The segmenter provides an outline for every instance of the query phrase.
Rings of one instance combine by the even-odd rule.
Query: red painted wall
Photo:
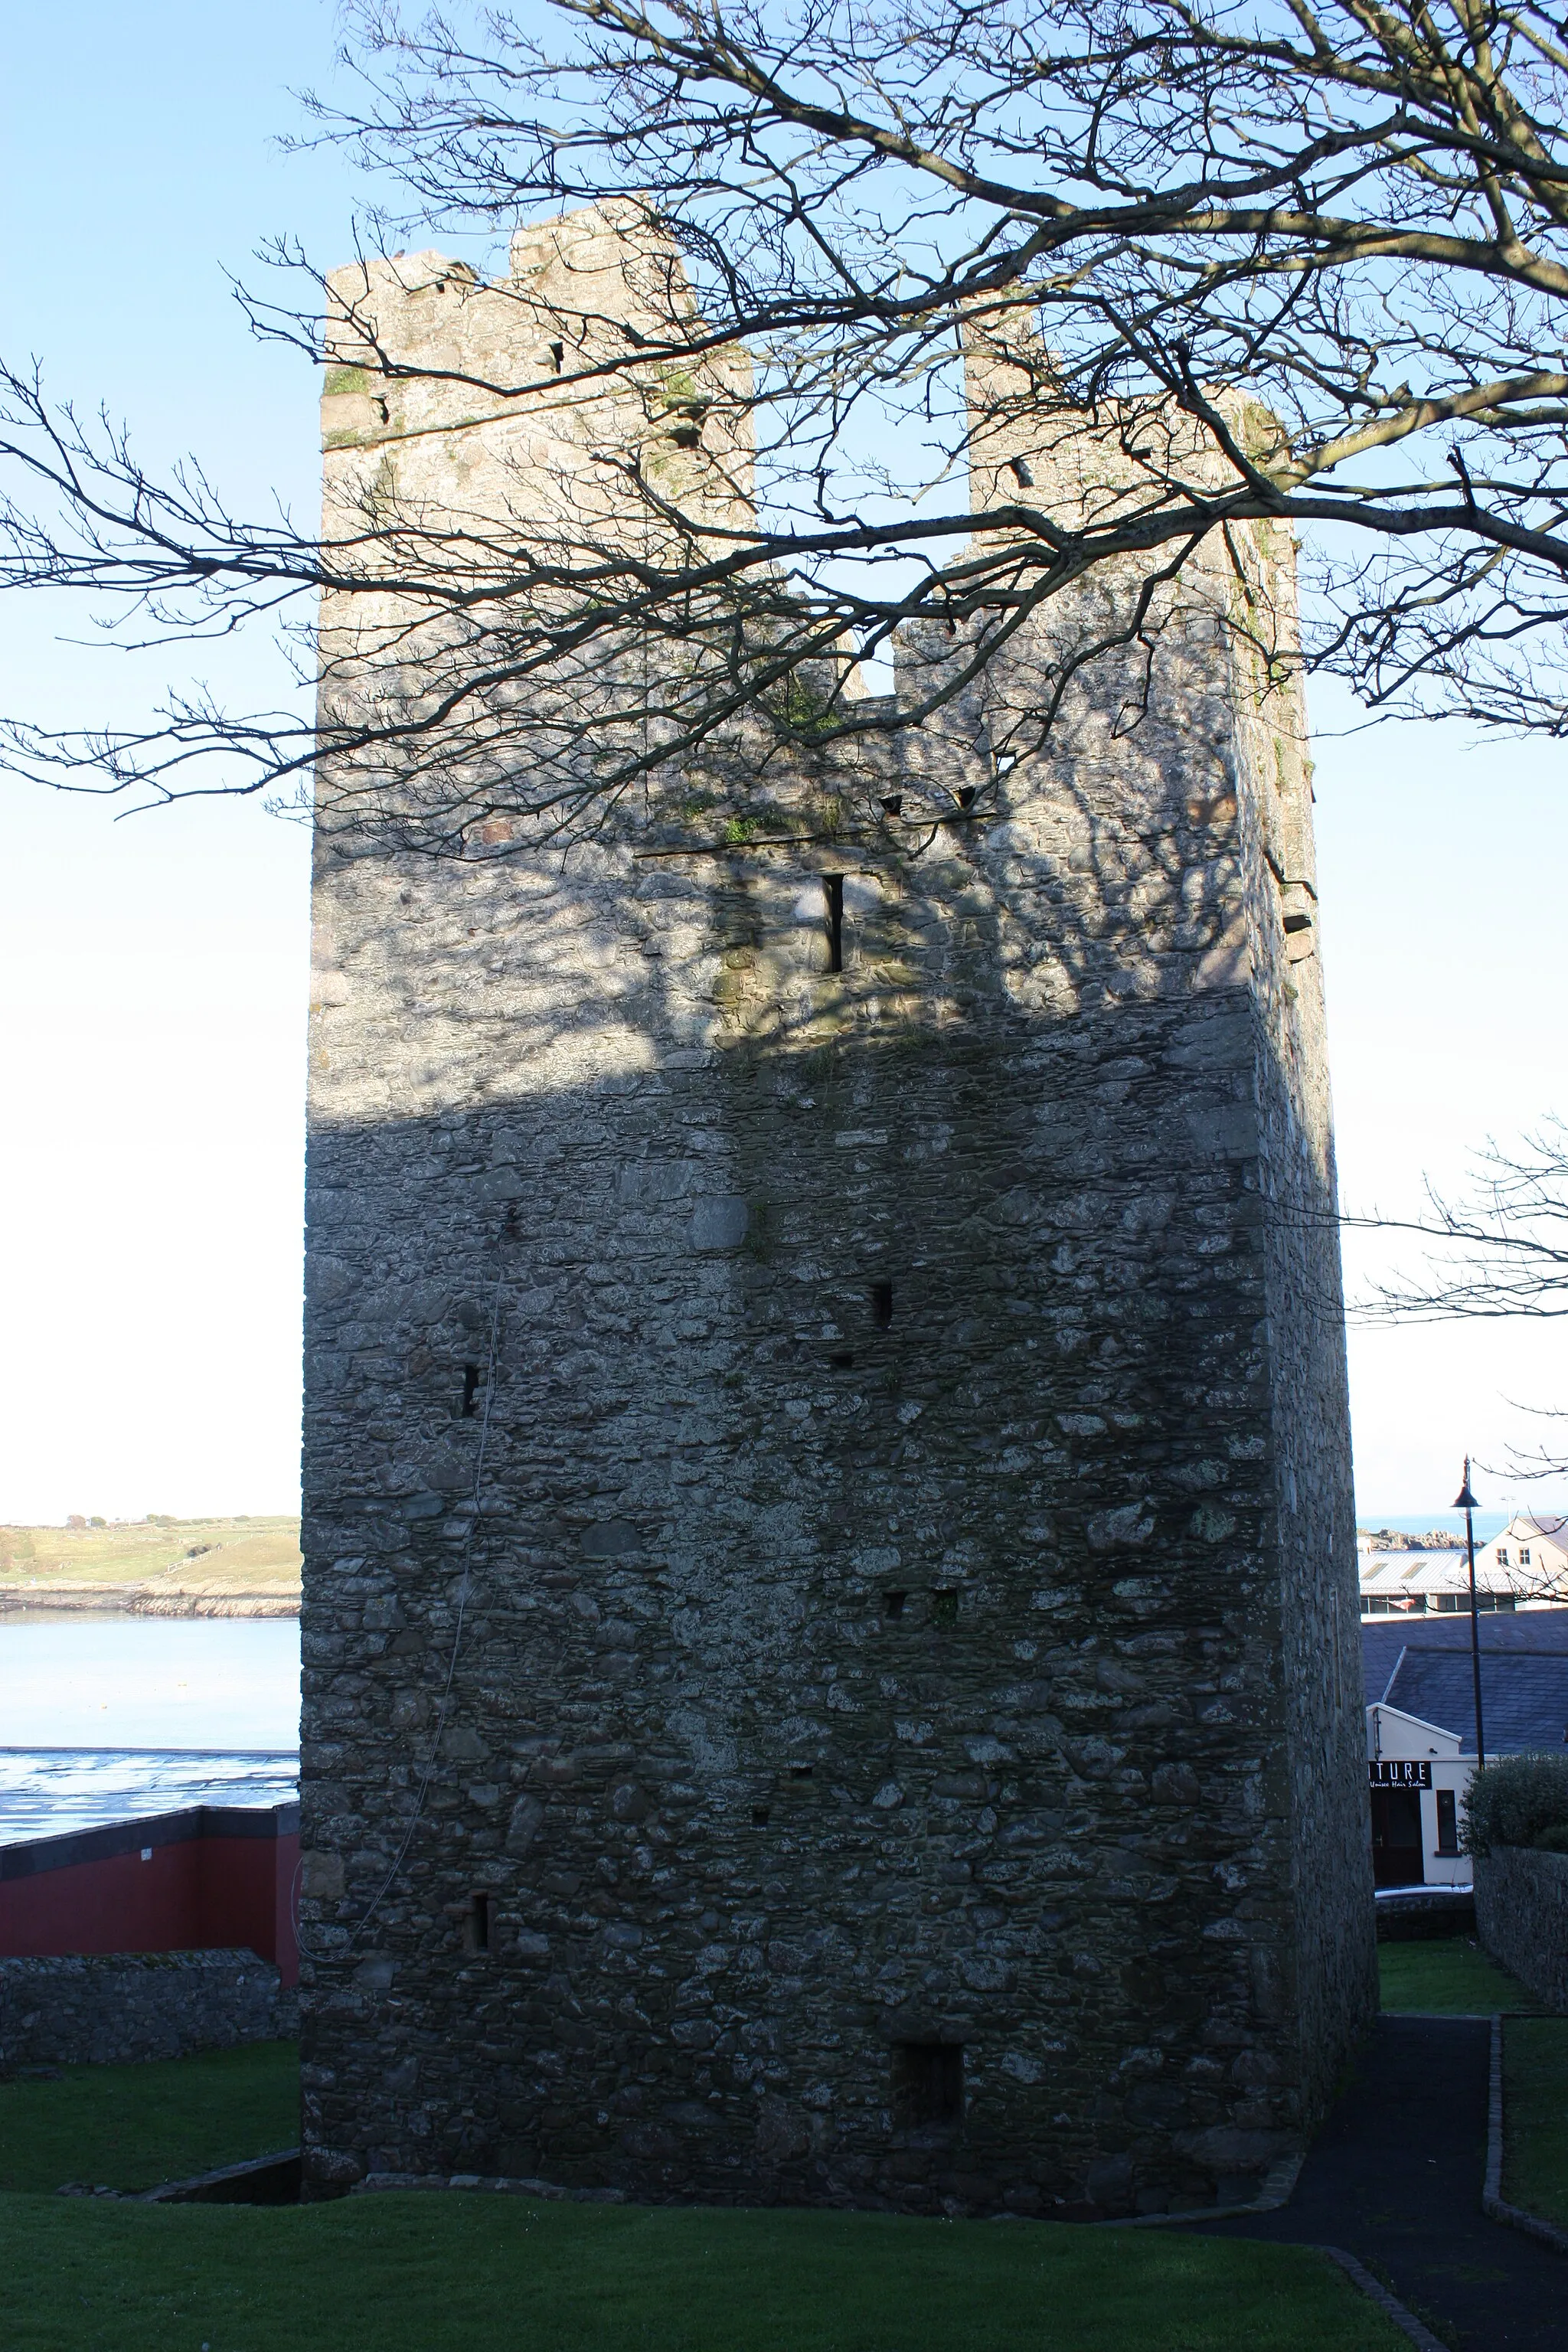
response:
[[[298,1981],[298,1954],[290,1899],[300,1844],[297,1829],[274,1835],[193,1834],[169,1839],[165,1820],[127,1825],[126,1836],[143,1839],[126,1851],[33,1870],[26,1875],[0,1877],[0,1957],[32,1957],[242,1947],[277,1964],[285,1986]],[[80,1841],[60,1840],[66,1849]]]

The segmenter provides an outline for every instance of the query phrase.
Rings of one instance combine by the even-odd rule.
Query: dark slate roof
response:
[[[1461,1652],[1468,1659],[1471,1623],[1468,1613],[1431,1614],[1363,1620],[1361,1629],[1366,1703],[1382,1701],[1403,1651],[1416,1644],[1424,1652]],[[1483,1663],[1494,1654],[1505,1655],[1525,1651],[1540,1654],[1568,1654],[1568,1606],[1515,1612],[1483,1612],[1478,1621]],[[1487,1685],[1483,1679],[1483,1710]]]
[[[1562,1748],[1568,1738],[1568,1649],[1536,1651],[1514,1647],[1482,1655],[1481,1687],[1484,1733],[1488,1755]],[[1461,1737],[1461,1753],[1475,1753],[1472,1671],[1468,1652],[1447,1644],[1436,1646],[1417,1639],[1408,1642],[1382,1695],[1386,1704]]]

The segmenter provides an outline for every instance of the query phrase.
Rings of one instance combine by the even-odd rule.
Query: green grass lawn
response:
[[[281,2041],[145,2064],[69,2066],[59,2080],[0,2083],[0,2191],[52,2192],[67,2182],[136,2190],[299,2145],[298,2047]]]
[[[1382,2009],[1385,2011],[1412,2011],[1436,2014],[1489,2014],[1500,2011],[1535,2011],[1540,2006],[1525,1988],[1489,1959],[1476,1940],[1461,1937],[1378,1945]]]
[[[1511,2018],[1504,2027],[1504,2105],[1505,2152],[1503,2194],[1508,2200],[1568,2229],[1568,2018]]]
[[[292,2046],[278,2044],[138,2067],[72,2068],[58,2081],[0,2084],[0,2301],[5,2352],[1402,2352],[1405,2338],[1322,2258],[1302,2248],[1047,2224],[910,2221],[875,2214],[580,2206],[479,2194],[384,2195],[301,2208],[145,2206],[49,2194],[66,2181],[133,2189],[289,2144],[298,2081]]]
[[[144,2207],[0,2197],[0,2249],[7,2352],[1403,2352],[1405,2338],[1321,2256],[1301,2249],[1058,2225],[921,2221],[867,2214],[585,2207],[458,2193],[386,2195],[308,2208]]]

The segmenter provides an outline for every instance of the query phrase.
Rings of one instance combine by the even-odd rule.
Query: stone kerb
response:
[[[1505,1846],[1477,1859],[1475,1873],[1476,1914],[1480,1938],[1488,1953],[1554,2012],[1568,2015],[1568,1855]]]

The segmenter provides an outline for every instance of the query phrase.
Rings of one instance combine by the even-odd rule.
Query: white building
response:
[[[1477,1599],[1481,1611],[1506,1612],[1561,1605],[1568,1601],[1568,1518],[1517,1516],[1501,1534],[1476,1550]],[[1357,1538],[1362,1616],[1468,1613],[1469,1606],[1468,1570],[1464,1549],[1376,1550],[1362,1536]]]
[[[1378,1886],[1469,1885],[1471,1864],[1458,1851],[1466,1797],[1476,1758],[1475,1683],[1469,1627],[1464,1619],[1449,1616],[1412,1624],[1402,1619],[1363,1619],[1362,1642],[1367,1689],[1366,1741],[1375,1880]],[[1531,1613],[1483,1617],[1479,1623],[1485,1749],[1489,1759],[1525,1753],[1561,1754],[1568,1744],[1568,1610],[1542,1608]]]
[[[1468,1886],[1472,1881],[1471,1860],[1459,1853],[1458,1829],[1462,1801],[1477,1762],[1473,1754],[1462,1755],[1460,1736],[1380,1702],[1367,1706],[1367,1745],[1375,1885],[1380,1887],[1420,1885]]]
[[[1517,1608],[1543,1607],[1568,1601],[1568,1518],[1557,1515],[1539,1516],[1518,1515],[1505,1531],[1477,1551],[1478,1586],[1485,1570],[1490,1589],[1501,1589],[1504,1582],[1515,1593]]]
[[[1433,1551],[1362,1552],[1358,1560],[1362,1616],[1447,1614],[1469,1612],[1468,1570],[1464,1551]],[[1507,1566],[1484,1561],[1480,1549],[1477,1549],[1477,1599],[1481,1612],[1511,1612],[1521,1605]]]

